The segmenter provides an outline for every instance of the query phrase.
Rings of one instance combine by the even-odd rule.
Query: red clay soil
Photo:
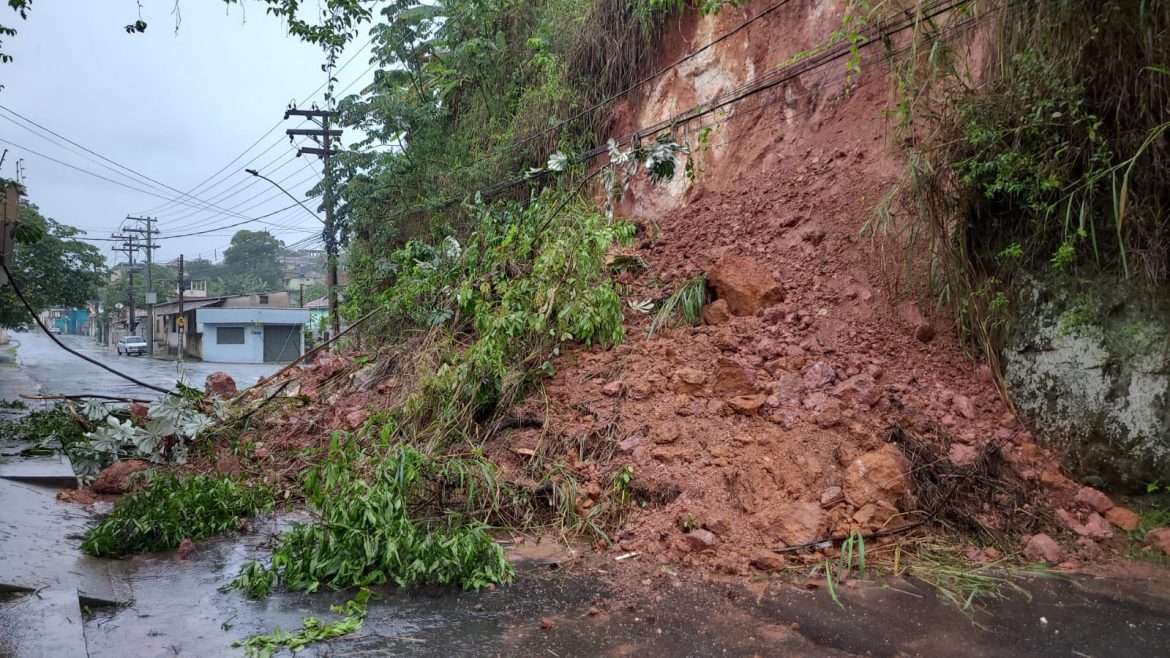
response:
[[[617,549],[734,573],[779,566],[772,550],[829,536],[896,526],[899,512],[920,509],[907,481],[907,461],[883,440],[894,425],[936,439],[941,453],[960,466],[971,462],[993,441],[1023,480],[1051,488],[1054,501],[1071,498],[1076,486],[1060,472],[1057,458],[1038,447],[1002,399],[989,369],[965,355],[949,321],[924,317],[915,304],[894,298],[861,230],[903,170],[888,133],[889,86],[885,71],[876,65],[845,95],[836,70],[777,89],[775,102],[751,107],[720,121],[700,159],[701,173],[693,184],[677,181],[663,189],[637,184],[618,212],[640,223],[639,243],[623,253],[646,261],[645,271],[620,275],[625,300],[661,299],[695,275],[707,273],[719,299],[705,310],[703,326],[666,329],[648,338],[649,317],[627,308],[627,341],[611,349],[577,349],[555,362],[556,375],[523,411],[546,418],[545,429],[513,431],[488,450],[494,460],[515,471],[553,436],[574,449],[562,453],[577,474],[598,491],[625,465],[634,468],[636,488],[659,500],[633,512],[620,535]],[[704,64],[667,76],[638,103],[622,105],[615,116],[615,135],[683,108],[747,76],[747,70],[759,70],[812,43],[810,26],[836,21],[795,2],[793,8],[745,32],[746,43],[728,43]],[[749,3],[744,13],[727,11],[717,18],[680,21],[661,59],[669,61],[770,3]],[[759,303],[737,299],[738,289]]]
[[[622,253],[644,260],[647,269],[618,275],[625,300],[661,300],[691,277],[706,273],[718,299],[704,310],[705,324],[665,328],[648,338],[649,316],[627,308],[627,341],[610,349],[570,349],[554,363],[556,375],[514,413],[544,419],[544,427],[503,431],[484,448],[506,478],[524,482],[524,468],[535,455],[562,460],[583,483],[578,508],[587,512],[624,466],[634,469],[633,493],[646,506],[634,508],[619,532],[614,550],[635,551],[653,559],[737,574],[782,567],[779,549],[850,532],[895,527],[926,504],[913,484],[920,468],[971,465],[992,442],[1001,450],[1013,478],[1051,493],[1045,500],[1012,501],[991,496],[975,505],[980,526],[1013,535],[996,506],[1039,517],[1062,506],[1051,531],[1061,539],[1047,557],[1062,560],[1078,536],[1077,555],[1092,557],[1110,526],[1132,521],[1116,511],[1102,526],[1102,516],[1060,471],[1057,458],[1039,447],[1002,400],[989,369],[965,355],[949,321],[924,316],[916,305],[892,294],[861,229],[903,170],[888,133],[889,84],[884,69],[874,65],[845,94],[840,69],[796,80],[715,119],[708,147],[695,155],[700,171],[694,183],[681,177],[663,189],[635,183],[618,212],[640,224],[638,243]],[[269,414],[249,437],[256,449],[245,465],[228,454],[210,456],[203,467],[292,483],[303,469],[303,448],[324,445],[331,430],[359,428],[372,410],[392,404],[397,386],[389,375],[362,377],[351,360],[325,355],[288,382],[308,398]],[[799,1],[660,80],[640,98],[615,108],[614,134],[653,122],[745,81],[815,43],[839,25],[840,13]],[[704,20],[690,14],[669,29],[660,59],[665,63],[727,30],[769,3],[753,2]],[[893,426],[933,443],[933,464],[885,442]],[[1053,548],[1041,539],[1031,542],[1037,550]],[[699,125],[679,127],[695,138]]]

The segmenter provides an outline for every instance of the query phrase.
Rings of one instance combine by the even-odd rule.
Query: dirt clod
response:
[[[1040,533],[1028,538],[1024,546],[1023,553],[1028,559],[1049,564],[1057,564],[1061,562],[1063,558],[1063,550],[1056,541],[1046,534]]]
[[[91,487],[94,492],[101,494],[123,494],[128,492],[132,486],[131,477],[135,474],[147,470],[149,467],[147,463],[141,460],[125,460],[116,462],[100,472],[94,481]]]
[[[205,381],[204,390],[207,395],[212,397],[227,398],[235,397],[238,393],[237,386],[233,378],[225,372],[217,371],[208,375]]]

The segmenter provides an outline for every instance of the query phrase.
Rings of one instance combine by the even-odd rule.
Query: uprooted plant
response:
[[[374,458],[366,457],[354,439],[337,436],[333,441],[328,459],[305,476],[305,487],[310,505],[319,518],[315,523],[296,525],[282,536],[269,564],[249,563],[232,584],[250,596],[264,598],[275,585],[312,592],[323,586],[335,588],[362,587],[392,582],[402,587],[426,584],[453,584],[472,589],[510,580],[514,574],[500,547],[492,541],[484,525],[450,511],[428,518],[431,486],[443,474],[443,465],[404,445],[391,448]]]
[[[199,540],[239,529],[240,519],[252,516],[273,506],[271,491],[261,487],[246,486],[227,478],[204,475],[183,476],[165,473],[151,475],[143,488],[120,498],[110,515],[86,533],[81,547],[85,552],[98,557],[117,557],[129,554],[173,549],[179,546],[183,539]]]

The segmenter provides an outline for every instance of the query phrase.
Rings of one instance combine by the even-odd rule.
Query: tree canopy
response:
[[[54,306],[84,307],[95,298],[106,276],[105,258],[97,248],[76,238],[82,231],[42,216],[35,205],[26,203],[21,206],[19,214],[19,229],[13,253],[13,278],[37,313]],[[12,286],[4,286],[0,291],[0,326],[11,328],[25,327],[31,323],[32,319],[13,291]]]
[[[230,246],[224,251],[223,276],[226,291],[231,293],[281,289],[283,278],[280,256],[284,248],[284,244],[266,232],[260,231],[239,230],[232,238]]]

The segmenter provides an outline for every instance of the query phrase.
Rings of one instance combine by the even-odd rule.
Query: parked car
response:
[[[137,336],[125,336],[117,342],[116,348],[119,355],[142,355],[147,353],[147,343],[144,338]]]
[[[50,329],[51,334],[60,335],[64,332],[60,326],[53,326]]]

